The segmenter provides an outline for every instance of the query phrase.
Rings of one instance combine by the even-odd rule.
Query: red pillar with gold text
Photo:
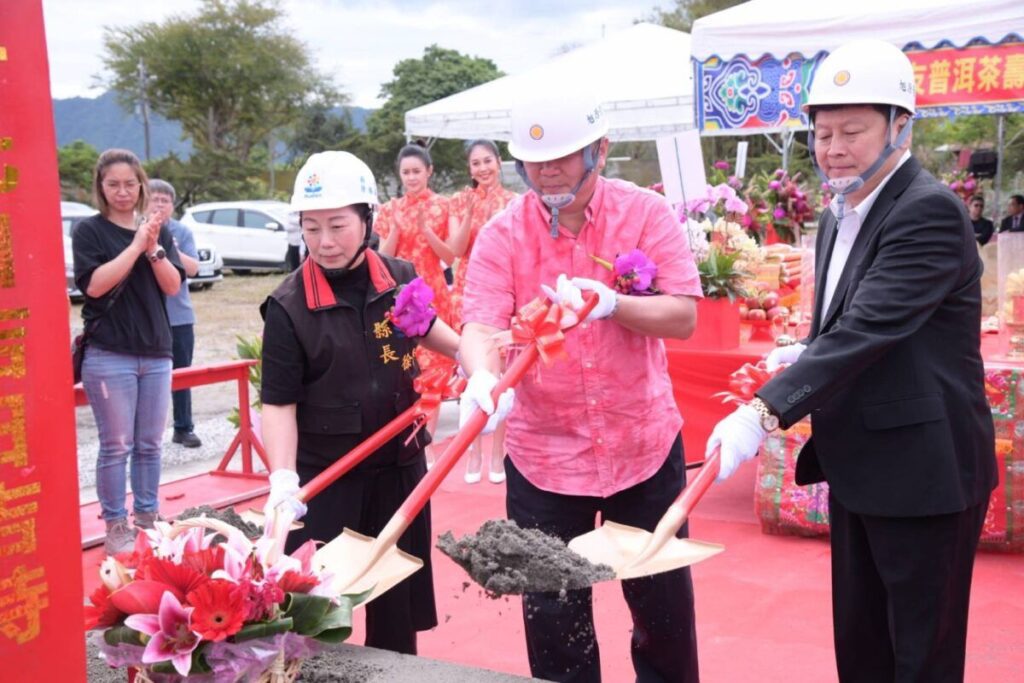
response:
[[[64,284],[58,174],[41,0],[18,0],[0,3],[0,679],[23,681],[85,681],[83,606],[74,411],[69,345],[68,305]]]

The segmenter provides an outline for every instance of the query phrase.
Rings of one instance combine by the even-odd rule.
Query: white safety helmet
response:
[[[817,67],[807,100],[803,107],[805,112],[816,106],[837,105],[880,104],[900,107],[915,114],[915,79],[911,61],[900,49],[890,43],[875,39],[862,39],[843,44],[826,57]]]
[[[511,110],[511,139],[508,146],[511,156],[522,162],[543,162],[560,158],[581,149],[605,136],[608,131],[608,120],[603,110],[601,101],[594,94],[583,89],[570,89],[557,90],[549,89],[527,93],[517,99]]]
[[[364,162],[349,152],[339,151],[325,151],[311,155],[296,175],[290,209],[296,213],[304,211],[338,208],[359,204],[368,204],[372,208],[379,204],[376,184],[372,171]]]

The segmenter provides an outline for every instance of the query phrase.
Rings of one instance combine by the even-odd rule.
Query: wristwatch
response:
[[[774,414],[766,403],[760,397],[756,397],[747,405],[754,409],[758,414],[762,428],[767,432],[772,432],[779,428],[780,423],[778,417]]]
[[[147,254],[149,261],[154,263],[165,258],[166,256],[166,251],[162,246],[158,246],[152,253]]]

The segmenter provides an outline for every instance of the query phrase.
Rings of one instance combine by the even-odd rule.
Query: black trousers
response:
[[[926,682],[933,683],[963,681],[968,610],[974,558],[989,501],[958,513],[912,518],[879,517],[852,513],[830,495],[834,637],[839,678],[844,683]]]
[[[556,494],[534,487],[515,467],[510,458],[505,459],[508,517],[523,528],[535,528],[566,541],[595,528],[595,517],[652,530],[685,484],[686,479],[681,437],[677,437],[661,469],[648,480],[606,498]],[[647,577],[622,581],[622,589],[633,620],[631,652],[637,683],[695,683],[699,680],[692,580],[688,567]],[[569,591],[565,600],[556,593],[529,593],[523,596],[523,612],[527,647],[532,676],[546,680],[579,683],[595,683],[601,680],[598,645],[593,626],[592,589]],[[678,537],[688,536],[685,525]]]
[[[425,459],[422,453],[414,464],[403,467],[392,467],[374,470],[357,468],[329,486],[309,501],[307,514],[302,521],[305,527],[290,532],[286,546],[287,552],[292,552],[308,539],[330,542],[347,527],[365,535],[376,537],[426,473]],[[366,622],[366,646],[412,655],[417,653],[417,632],[432,629],[437,625],[431,558],[431,524],[429,502],[412,522],[397,544],[400,549],[424,560],[422,568],[365,606]],[[301,484],[305,484],[322,471],[324,467],[303,465],[301,454],[297,468]]]
[[[194,344],[194,326],[191,324],[171,326],[172,338],[172,367],[176,369],[191,366],[193,358]],[[185,389],[172,392],[173,418],[174,431],[192,432],[194,428],[192,417],[191,398],[191,389]]]

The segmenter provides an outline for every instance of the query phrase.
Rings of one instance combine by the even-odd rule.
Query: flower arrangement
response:
[[[807,194],[799,183],[800,173],[791,176],[781,168],[770,174],[759,174],[752,179],[748,195],[752,205],[751,210],[752,223],[760,233],[767,236],[772,229],[781,241],[791,244],[795,243],[803,223],[814,218],[814,212]]]
[[[432,304],[434,293],[421,277],[417,277],[411,281],[398,287],[394,305],[387,315],[392,324],[403,334],[408,337],[422,337],[429,331],[431,323],[435,319],[437,314]]]
[[[709,298],[727,298],[732,302],[746,295],[746,288],[745,284],[751,274],[740,266],[740,254],[736,252],[730,253],[719,247],[713,246],[709,249],[708,257],[697,263],[703,294]]]
[[[657,267],[641,249],[634,249],[624,254],[620,254],[612,263],[593,255],[590,257],[596,262],[614,273],[615,277],[614,288],[620,293],[628,295],[645,295],[660,294],[659,290],[653,286],[653,281],[657,274]]]
[[[954,173],[945,175],[943,179],[951,190],[960,197],[965,204],[968,204],[970,200],[979,190],[979,183],[972,173],[968,173],[964,168]]]
[[[697,261],[704,295],[711,298],[727,298],[731,301],[746,295],[744,283],[751,275],[749,270],[754,268],[763,260],[758,242],[743,228],[741,222],[748,210],[748,206],[737,193],[732,179],[714,186],[707,185],[703,194],[688,201],[679,211],[679,218],[687,232],[691,248]]]
[[[205,517],[158,523],[138,536],[133,553],[105,559],[100,570],[102,585],[94,591],[85,610],[85,630],[103,629],[100,651],[110,666],[137,667],[140,681],[223,681],[258,680],[276,665],[281,670],[286,661],[294,679],[302,659],[317,653],[324,643],[343,642],[351,632],[351,609],[367,596],[335,596],[330,589],[331,573],[313,566],[314,542],[307,542],[290,556],[277,554],[275,541],[266,534],[254,542],[240,529],[222,520]]]

